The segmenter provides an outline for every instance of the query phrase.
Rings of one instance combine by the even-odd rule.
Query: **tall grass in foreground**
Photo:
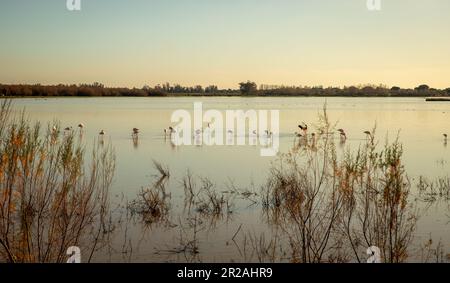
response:
[[[0,262],[65,262],[67,258],[66,252],[69,246],[80,246],[82,253],[82,260],[86,262],[90,261],[94,253],[102,244],[109,230],[106,217],[109,210],[109,191],[115,168],[115,157],[111,147],[95,147],[89,159],[90,165],[86,166],[86,155],[73,132],[60,134],[59,125],[49,125],[45,131],[39,123],[32,124],[23,116],[13,117],[11,110],[11,102],[6,100],[1,103],[0,114]]]
[[[288,238],[292,262],[346,262],[350,261],[363,262],[367,260],[366,248],[377,245],[381,251],[381,257],[384,262],[404,262],[408,257],[408,247],[412,240],[418,216],[414,204],[409,202],[410,184],[402,163],[402,146],[397,140],[392,143],[387,142],[381,149],[377,149],[374,130],[364,143],[355,151],[347,150],[342,158],[338,158],[333,134],[336,130],[331,126],[325,108],[320,117],[317,132],[321,133],[315,141],[303,141],[294,150],[280,156],[268,179],[263,198],[263,203],[268,222],[281,229]]]

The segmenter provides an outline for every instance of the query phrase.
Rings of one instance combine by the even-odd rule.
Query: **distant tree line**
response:
[[[424,84],[412,89],[406,89],[395,86],[390,88],[383,85],[369,85],[347,86],[342,88],[317,86],[312,87],[306,86],[260,85],[259,88],[255,82],[249,81],[239,83],[239,89],[220,89],[216,86],[212,85],[205,87],[199,85],[188,87],[177,84],[172,85],[168,83],[151,87],[147,85],[141,88],[117,88],[106,87],[100,83],[72,85],[42,85],[38,84],[32,85],[24,85],[20,84],[12,85],[0,84],[0,96],[17,97],[31,97],[71,96],[86,97],[103,96],[108,97],[125,96],[139,96],[143,97],[148,96],[206,95],[217,96],[236,96],[240,95],[247,96],[371,96],[381,96],[379,97],[392,96],[404,97],[413,96],[422,97],[445,96],[450,96],[450,88],[444,89],[436,89]]]
[[[386,97],[391,96],[406,97],[410,96],[417,97],[444,96],[450,96],[450,88],[444,89],[436,89],[424,84],[412,89],[406,89],[395,86],[390,88],[384,85],[369,85],[347,86],[342,88],[336,87],[330,87],[316,86],[312,87],[306,86],[285,86],[261,85],[256,93],[257,95],[268,96],[355,96],[362,97],[366,96],[373,97]]]
[[[155,96],[184,95],[205,94],[203,95],[238,94],[240,90],[224,89],[218,89],[216,85],[211,85],[204,88],[199,85],[192,87],[185,87],[178,84],[172,85],[168,83],[151,87],[147,85],[141,88],[120,88],[106,87],[100,83],[94,83],[92,84],[66,85],[62,84],[56,85],[42,85],[38,84],[32,85],[10,85],[0,84],[0,96],[25,97],[31,96],[40,97],[63,96],[75,96],[88,97],[103,96],[107,97],[124,96]]]

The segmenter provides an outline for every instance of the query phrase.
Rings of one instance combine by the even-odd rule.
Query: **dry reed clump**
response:
[[[130,211],[132,216],[134,215],[138,215],[142,217],[142,221],[146,224],[152,224],[166,222],[168,221],[168,219],[170,208],[169,196],[165,193],[165,185],[161,184],[156,186],[153,186],[147,189],[143,189],[138,193],[138,197],[134,200],[129,203],[127,207]]]
[[[85,153],[73,133],[66,133],[62,137],[55,128],[49,126],[47,132],[43,131],[39,123],[31,124],[23,114],[19,117],[13,117],[11,109],[11,101],[3,100],[0,110],[0,261],[13,262],[63,262],[67,260],[66,252],[69,246],[80,246],[84,261],[90,261],[95,253],[105,241],[110,230],[106,221],[109,210],[109,190],[115,170],[115,157],[111,147],[95,148],[89,160],[85,160]]]
[[[166,184],[170,177],[169,168],[154,160],[153,161],[154,167],[160,174],[150,188],[143,189],[139,192],[137,198],[127,204],[127,209],[131,212],[131,216],[140,215],[142,222],[149,225],[166,222],[164,223],[169,224],[170,200],[171,195],[166,192]]]
[[[160,174],[160,180],[164,180],[168,178],[170,178],[170,172],[168,167],[159,162],[155,160],[153,160],[153,163],[155,168]]]
[[[411,241],[417,218],[417,212],[409,200],[410,184],[401,162],[402,152],[401,144],[397,141],[386,145],[379,151],[375,142],[375,130],[371,132],[371,137],[355,152],[348,150],[339,159],[332,133],[334,132],[325,109],[319,120],[318,132],[321,133],[312,148],[306,142],[289,153],[281,155],[277,163],[272,169],[266,185],[263,189],[263,207],[269,223],[281,228],[288,238],[293,262],[333,262],[352,261],[361,262],[366,260],[365,250],[372,245],[380,248],[383,262],[401,262],[407,259],[407,248]]]
[[[195,178],[189,170],[182,181],[185,194],[185,208],[189,211],[193,210],[199,213],[203,216],[208,217],[219,218],[232,213],[232,198],[229,194],[222,192],[219,193],[214,183],[209,178]],[[200,185],[196,185],[198,181],[200,181]]]
[[[447,201],[450,200],[450,177],[440,177],[433,181],[431,181],[425,177],[420,176],[417,186],[419,190],[419,196],[422,201],[432,203],[441,200]]]

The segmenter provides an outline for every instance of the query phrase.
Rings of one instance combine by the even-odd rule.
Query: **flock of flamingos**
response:
[[[303,122],[297,127],[301,130],[293,135],[298,138],[308,138],[308,125]],[[347,139],[347,135],[344,129],[338,129],[337,132],[339,135],[341,142],[345,142]],[[164,130],[164,136],[171,135],[175,134],[178,131],[171,126]],[[141,129],[136,128],[132,128],[132,135],[133,139],[137,139]],[[269,139],[273,137],[273,133],[268,130],[264,130],[264,136]],[[78,124],[78,128],[81,133],[86,126],[82,123]],[[106,133],[103,129],[99,133],[100,138],[102,140]],[[369,131],[364,131],[367,137],[372,138],[372,133]],[[443,135],[444,139],[444,143],[447,144],[448,136],[445,132]],[[199,129],[195,131],[196,136],[200,135],[204,130]],[[71,127],[67,127],[64,129],[66,133],[74,129]],[[58,129],[54,126],[52,129],[52,133],[56,133]],[[316,135],[315,133],[310,134],[314,141]],[[232,130],[228,130],[227,134],[233,134]],[[253,131],[253,135],[257,135],[257,131]],[[210,129],[210,124],[208,122],[207,129]]]

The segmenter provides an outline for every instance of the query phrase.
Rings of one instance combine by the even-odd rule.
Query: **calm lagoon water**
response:
[[[117,158],[117,169],[112,190],[112,199],[117,204],[134,199],[141,188],[148,187],[155,179],[156,171],[151,160],[156,160],[168,166],[171,174],[167,187],[171,195],[171,225],[145,227],[137,223],[129,223],[117,233],[109,250],[97,254],[96,261],[119,262],[126,261],[139,262],[188,261],[184,254],[172,252],[182,240],[194,236],[198,238],[199,252],[197,260],[217,262],[244,261],[241,250],[231,240],[241,225],[241,231],[237,237],[241,240],[244,233],[267,233],[267,238],[273,232],[261,215],[261,206],[238,200],[231,216],[215,223],[213,227],[200,231],[194,235],[188,230],[182,229],[184,192],[181,181],[188,169],[195,175],[210,178],[216,185],[216,190],[225,191],[228,183],[232,182],[239,187],[259,189],[265,181],[271,164],[277,157],[261,157],[259,146],[185,146],[175,147],[164,135],[163,129],[171,125],[170,118],[173,111],[180,109],[193,110],[193,102],[203,102],[203,110],[272,109],[280,110],[280,152],[287,152],[294,144],[294,132],[298,130],[297,125],[303,121],[312,127],[317,121],[317,115],[326,103],[330,119],[347,132],[348,140],[345,146],[356,147],[365,143],[365,130],[371,130],[376,123],[378,137],[382,143],[385,138],[394,139],[398,133],[404,148],[404,161],[409,177],[414,181],[421,175],[430,178],[449,176],[449,149],[444,142],[443,133],[450,133],[450,103],[426,103],[423,98],[303,98],[179,97],[159,98],[26,98],[13,100],[16,111],[25,108],[28,116],[45,124],[57,119],[62,127],[71,126],[75,128],[80,122],[85,125],[84,141],[88,150],[95,142],[101,129],[106,131],[105,139],[110,140],[115,149]],[[436,241],[442,240],[445,252],[450,253],[450,213],[447,204],[441,204],[429,209],[420,219],[415,242],[419,245],[431,237]],[[134,127],[141,129],[138,144],[133,143],[130,130]]]

